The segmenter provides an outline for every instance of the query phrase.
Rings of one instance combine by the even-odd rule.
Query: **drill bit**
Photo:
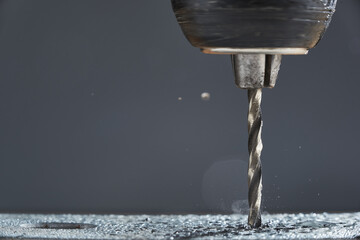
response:
[[[256,89],[249,89],[248,92],[249,107],[248,116],[248,131],[249,135],[248,144],[249,157],[248,176],[248,196],[249,208],[248,224],[252,227],[256,228],[261,226],[261,214],[260,210],[261,206],[262,186],[262,181],[261,154],[263,147],[261,136],[262,129],[263,123],[261,114],[261,110],[262,88]]]
[[[239,54],[231,56],[235,75],[235,83],[240,88],[248,90],[249,111],[248,112],[248,132],[249,136],[248,143],[249,158],[248,175],[248,192],[249,212],[248,223],[250,227],[256,228],[261,226],[261,213],[262,181],[261,154],[263,147],[261,137],[262,125],[263,125],[261,113],[262,88],[272,88],[275,86],[281,62],[281,55],[249,54]]]

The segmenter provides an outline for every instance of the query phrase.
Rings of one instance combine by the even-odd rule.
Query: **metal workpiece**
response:
[[[237,54],[231,56],[232,63],[235,77],[235,83],[239,88],[246,89],[269,88],[275,87],[276,82],[280,68],[282,56],[280,55],[254,54]]]
[[[265,227],[257,229],[249,228],[245,223],[247,216],[243,215],[126,215],[72,215],[68,214],[56,215],[0,214],[0,239],[56,239],[60,240],[69,239],[77,240],[90,239],[108,240],[169,239],[179,240],[184,239],[217,239],[221,240],[236,239],[306,239],[358,239],[360,231],[360,213],[332,214],[322,214],[263,214]]]

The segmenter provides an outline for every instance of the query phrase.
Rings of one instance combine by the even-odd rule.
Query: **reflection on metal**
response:
[[[209,54],[269,54],[294,55],[305,55],[307,54],[309,50],[305,48],[203,48],[200,50],[204,53]]]

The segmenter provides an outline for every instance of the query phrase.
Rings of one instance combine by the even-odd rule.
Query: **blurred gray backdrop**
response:
[[[247,124],[247,102],[246,91],[235,88],[229,56],[204,55],[188,44],[176,22],[169,0],[52,0],[1,0],[0,8],[0,212],[149,213],[171,213],[240,212],[246,210]],[[340,0],[333,22],[321,43],[306,56],[285,56],[277,88],[265,91],[263,107],[264,119],[263,140],[264,210],[269,212],[324,211],[360,211],[359,162],[360,104],[359,84],[360,78],[360,0]],[[201,101],[201,92],[210,92],[211,101]]]

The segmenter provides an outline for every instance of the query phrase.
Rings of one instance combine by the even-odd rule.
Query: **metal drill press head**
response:
[[[206,53],[226,53],[230,54],[243,53],[290,54],[303,54],[316,45],[323,35],[328,26],[335,9],[337,0],[172,0],[173,9],[184,34],[192,45],[201,49]]]
[[[217,54],[231,54],[235,75],[235,82],[238,87],[247,89],[262,88],[267,87],[271,88],[275,86],[276,81],[281,62],[281,55],[288,55],[307,54],[308,50],[316,45],[322,37],[330,22],[335,9],[337,0],[172,0],[173,9],[184,34],[192,45],[201,49],[204,53]]]

